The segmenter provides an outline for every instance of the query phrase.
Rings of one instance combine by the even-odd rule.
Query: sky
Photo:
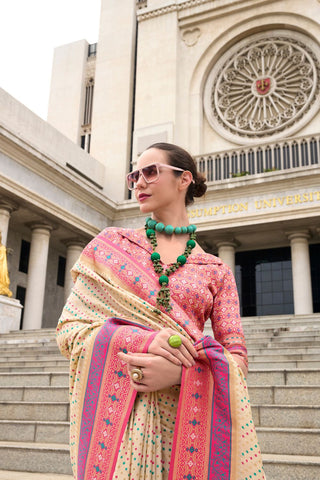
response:
[[[54,48],[65,44],[84,39],[91,43],[98,42],[100,8],[101,0],[0,0],[0,38],[1,52],[0,75],[0,87],[5,90],[39,116],[46,120],[48,106]]]

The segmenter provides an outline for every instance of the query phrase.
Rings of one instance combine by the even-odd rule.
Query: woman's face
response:
[[[178,189],[179,177],[175,176],[173,170],[160,166],[159,169],[160,173],[157,182],[151,183],[147,183],[141,174],[136,185],[135,194],[136,198],[139,203],[141,212],[146,213],[160,211],[167,208],[177,208],[177,201],[180,205],[181,198],[181,194]],[[166,152],[155,148],[151,148],[143,152],[137,163],[137,169],[142,168],[153,163],[169,164]]]

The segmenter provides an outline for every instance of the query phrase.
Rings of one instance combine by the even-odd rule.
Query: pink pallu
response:
[[[155,314],[155,299],[142,299],[139,294],[145,285],[157,288],[150,270],[141,264],[137,265],[135,259],[104,233],[99,235],[87,246],[73,270],[76,283],[63,312],[57,328],[57,340],[62,353],[70,358],[71,429],[70,444],[72,466],[75,480],[105,480],[112,479],[123,434],[136,398],[136,391],[131,388],[125,364],[116,356],[119,351],[146,352],[157,330],[169,326],[193,341],[199,354],[196,366],[183,370],[169,474],[164,477],[171,480],[186,479],[245,480],[251,478],[263,480],[264,476],[260,451],[253,423],[246,384],[243,374],[230,353],[216,340],[199,332],[195,334],[188,326],[188,317],[180,311],[179,323],[167,313]],[[134,272],[137,286],[128,285],[129,272]]]

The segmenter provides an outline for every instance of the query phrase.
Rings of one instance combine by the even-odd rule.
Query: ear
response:
[[[189,186],[193,181],[193,177],[191,172],[189,171],[184,171],[179,178],[180,180],[179,186],[181,190],[187,190]]]

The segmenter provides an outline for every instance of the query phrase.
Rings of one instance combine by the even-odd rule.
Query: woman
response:
[[[239,314],[238,296],[233,276],[229,268],[218,258],[205,253],[195,240],[195,226],[189,224],[186,206],[192,203],[195,196],[202,196],[206,189],[204,178],[197,172],[192,156],[173,144],[159,143],[151,146],[140,156],[136,170],[127,175],[128,187],[134,191],[142,213],[150,215],[143,229],[108,228],[98,235],[85,249],[73,269],[75,284],[57,327],[57,339],[61,352],[70,359],[71,429],[71,456],[75,480],[208,479],[264,479],[260,452],[253,425],[244,376],[247,370],[247,355]],[[214,339],[203,335],[204,322],[211,317]]]

